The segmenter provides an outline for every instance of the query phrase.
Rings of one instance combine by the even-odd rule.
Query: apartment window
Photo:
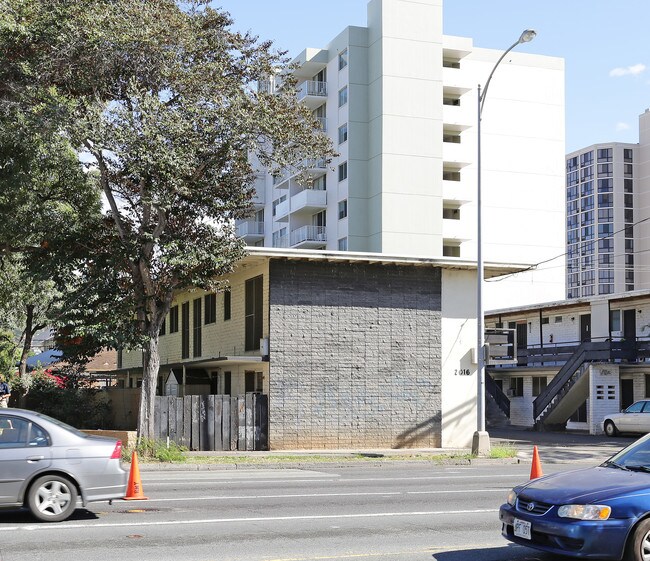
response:
[[[182,303],[181,312],[181,358],[185,359],[189,358],[190,325],[189,319],[190,315],[190,311],[189,302]]]
[[[631,149],[625,149],[623,150],[624,156],[624,162],[627,162],[632,163],[633,161],[633,150]]]
[[[338,58],[338,69],[341,70],[347,66],[348,64],[348,50],[347,48],[345,49],[339,53]]]
[[[621,331],[621,315],[620,310],[610,310],[610,326],[609,324],[610,331]]]
[[[611,176],[613,172],[613,164],[609,163],[601,163],[603,164],[598,164],[598,175],[599,177],[604,176]]]
[[[633,175],[633,165],[631,164],[624,164],[624,176],[628,177],[632,177]]]
[[[282,195],[281,197],[277,199],[272,202],[272,216],[276,216],[276,210],[278,205],[279,205],[286,200],[286,195]]]
[[[346,180],[348,176],[348,169],[347,162],[344,162],[338,166],[338,181],[340,182]]]
[[[338,241],[338,250],[341,251],[347,251],[348,249],[348,239],[349,238],[345,237],[344,238],[340,238]]]
[[[223,311],[223,317],[224,321],[231,320],[231,292],[232,291],[228,290],[223,293],[223,302],[224,306]]]
[[[578,159],[576,155],[575,157],[569,158],[566,161],[566,172],[571,171],[576,169],[578,165]]]
[[[623,180],[624,186],[624,192],[627,193],[633,193],[633,179],[625,179]]]
[[[550,318],[548,317],[543,317],[541,322],[543,326],[550,323]]]
[[[454,106],[460,106],[461,104],[460,97],[458,96],[448,95],[444,95],[443,98],[443,105]]]
[[[204,323],[207,324],[216,323],[216,294],[212,293],[204,296],[205,302],[205,310]]]
[[[547,385],[547,377],[532,377],[532,396],[538,396],[546,389]]]
[[[170,334],[175,333],[179,331],[179,312],[178,305],[170,307],[169,316],[169,330]]]
[[[346,198],[345,200],[339,201],[338,206],[338,216],[339,220],[348,217],[347,200]]]
[[[606,148],[604,149],[598,149],[597,152],[598,162],[611,162],[612,160],[612,148]]]
[[[348,130],[347,123],[345,123],[338,128],[338,143],[341,144],[347,141],[348,139]]]
[[[460,246],[458,245],[443,245],[443,256],[450,257],[460,257]]]
[[[459,181],[461,180],[461,176],[460,171],[443,170],[443,180],[450,181]]]
[[[258,392],[263,392],[263,372],[245,371],[245,393]]]
[[[460,220],[460,209],[458,208],[443,208],[443,219],[456,220]]]
[[[509,393],[511,397],[523,397],[523,377],[510,377],[510,386]]]
[[[339,90],[338,95],[338,106],[341,107],[348,103],[348,86],[346,86]]]
[[[193,357],[200,357],[202,353],[202,298],[197,298],[193,300]]]
[[[227,371],[223,373],[222,391],[223,395],[231,395],[231,381],[232,375],[230,371]]]
[[[263,277],[259,276],[252,279],[247,280],[245,284],[245,351],[260,350],[260,342],[263,332],[263,325],[262,321],[263,315]]]
[[[460,133],[453,131],[447,131],[443,132],[443,142],[450,143],[461,143],[461,138]]]
[[[160,327],[159,334],[160,336],[164,336],[166,333],[166,318],[164,318],[162,322]]]
[[[563,319],[563,317],[561,316],[556,316],[554,320],[556,324],[557,323],[562,323]]]
[[[442,62],[443,67],[448,68],[460,69],[460,61],[457,59],[453,59],[443,58],[443,64]]]

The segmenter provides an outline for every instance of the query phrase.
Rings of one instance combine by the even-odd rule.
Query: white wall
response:
[[[477,428],[477,365],[472,362],[472,349],[476,348],[477,338],[477,325],[475,319],[466,319],[476,316],[476,301],[475,296],[476,272],[442,269],[442,316],[441,339],[442,391],[442,447],[470,447],[473,435]]]

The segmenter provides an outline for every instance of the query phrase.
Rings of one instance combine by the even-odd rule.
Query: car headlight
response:
[[[607,520],[611,513],[611,507],[604,505],[564,505],[559,507],[557,516],[582,520]]]
[[[512,490],[508,493],[506,501],[510,506],[515,506],[517,498],[517,493],[513,490]]]

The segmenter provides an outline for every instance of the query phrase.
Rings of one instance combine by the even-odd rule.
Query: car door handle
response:
[[[34,456],[29,456],[25,459],[29,462],[35,462],[46,459],[45,458],[45,456],[41,455],[38,455]]]

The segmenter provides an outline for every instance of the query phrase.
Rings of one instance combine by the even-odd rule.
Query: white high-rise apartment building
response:
[[[249,245],[368,252],[436,257],[476,259],[477,117],[477,84],[484,84],[503,51],[476,48],[469,38],[443,36],[443,0],[370,0],[367,27],[348,27],[323,48],[308,48],[296,58],[300,100],[313,110],[340,154],[329,167],[315,161],[310,171],[314,183],[306,186],[289,174],[276,180],[262,170],[258,176],[255,218],[238,224],[239,232]],[[534,265],[564,253],[564,60],[526,53],[529,44],[509,53],[493,76],[482,115],[482,179],[484,260]],[[561,257],[560,264],[517,275],[506,281],[486,283],[485,302],[491,308],[563,298],[565,278]],[[511,37],[503,37],[505,50],[523,31],[513,28]]]
[[[639,143],[609,143],[595,144],[568,154],[566,160],[567,242],[566,251],[567,275],[567,299],[619,293],[650,288],[650,109],[639,117]]]

